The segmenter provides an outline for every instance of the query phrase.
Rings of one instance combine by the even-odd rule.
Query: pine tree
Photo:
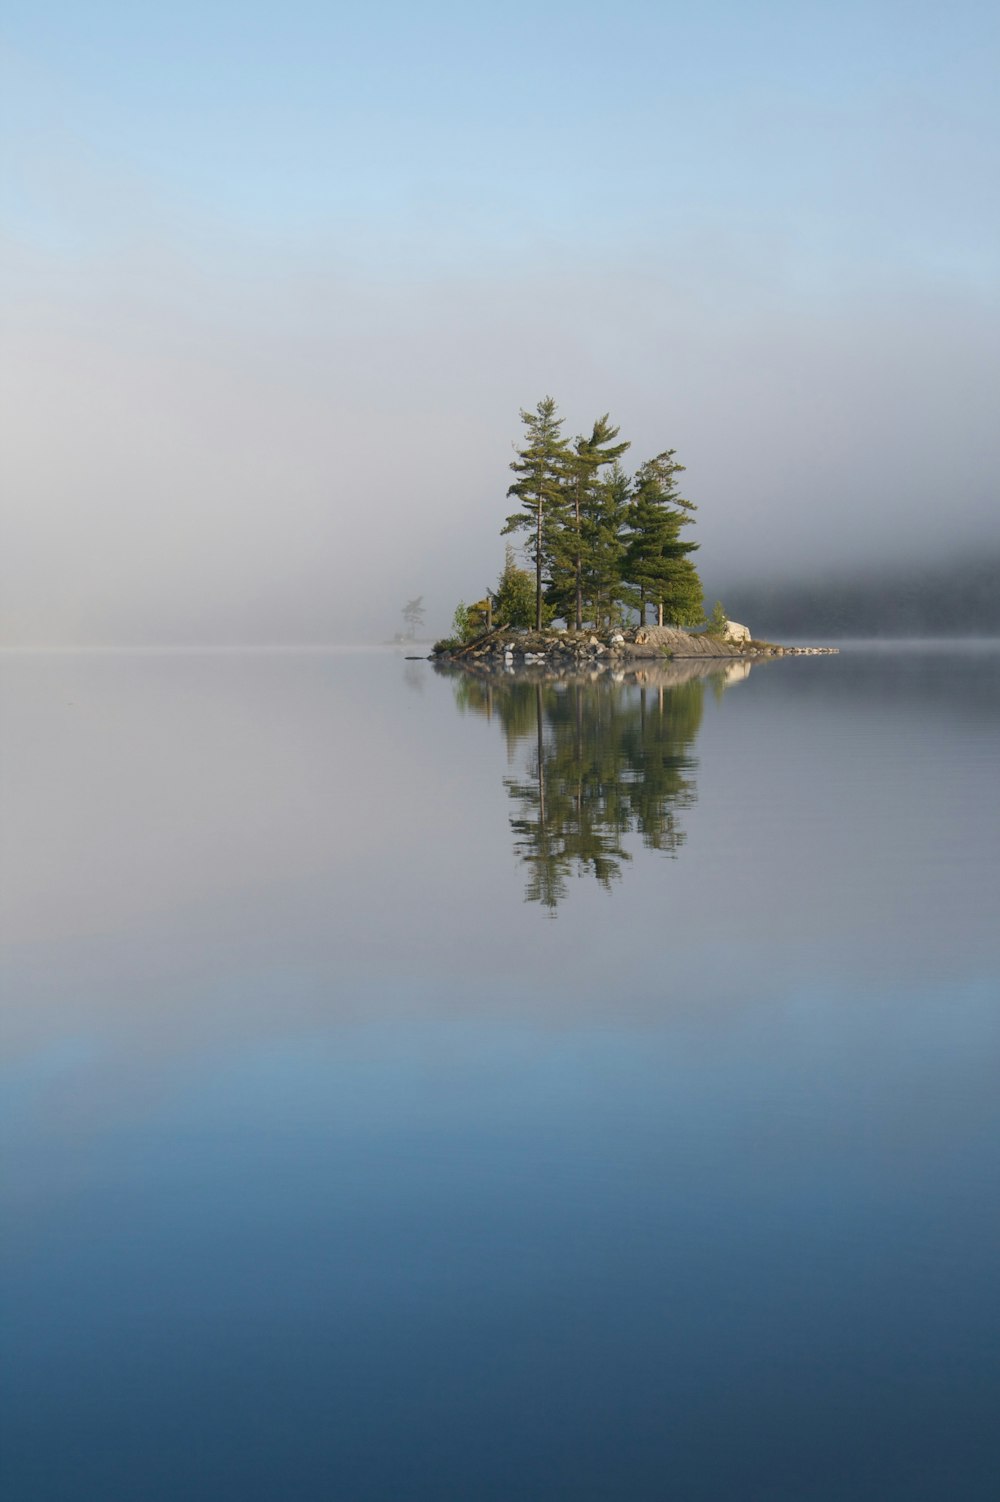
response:
[[[564,526],[557,540],[557,549],[549,598],[568,623],[572,619],[577,630],[583,628],[584,580],[589,567],[592,571],[596,561],[590,554],[600,532],[593,523],[601,509],[600,472],[603,467],[616,463],[631,445],[626,441],[614,443],[621,429],[611,424],[609,414],[605,413],[594,422],[590,437],[578,436],[568,457],[569,503]]]
[[[688,556],[669,559],[662,591],[657,601],[659,623],[689,628],[700,624],[704,617],[704,598],[702,584],[696,568]],[[698,544],[682,544],[689,549]]]
[[[681,541],[680,529],[692,522],[695,505],[678,494],[677,476],[685,470],[675,459],[675,450],[666,450],[641,466],[635,475],[629,517],[630,535],[625,552],[623,575],[644,623],[648,604],[657,606],[658,624],[691,625],[702,619],[703,606],[701,583],[688,555],[697,549],[698,543]]]
[[[517,496],[523,509],[508,516],[501,535],[522,530],[529,532],[527,550],[535,565],[535,629],[541,629],[543,621],[543,574],[549,567],[557,545],[556,541],[566,508],[566,491],[568,442],[560,434],[563,419],[558,416],[555,400],[547,396],[538,403],[534,414],[521,409],[520,417],[527,431],[527,442],[509,468],[519,477],[509,486],[507,494]]]
[[[514,548],[508,544],[505,551],[505,564],[498,580],[497,589],[492,592],[493,611],[494,619],[500,624],[516,628],[530,628],[535,617],[534,583],[530,575],[515,563]]]
[[[422,627],[425,613],[425,609],[423,605],[423,596],[419,596],[406,602],[402,609],[402,613],[407,626],[407,638],[413,641],[418,630]]]
[[[589,616],[598,629],[618,622],[623,594],[622,575],[631,492],[629,477],[616,460],[610,475],[596,484],[589,493],[583,519],[584,563],[582,573],[583,594],[589,605]]]

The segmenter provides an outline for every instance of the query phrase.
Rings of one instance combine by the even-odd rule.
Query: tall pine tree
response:
[[[527,439],[510,466],[516,477],[508,491],[522,506],[508,517],[503,532],[527,531],[526,551],[534,564],[534,617],[537,630],[554,614],[581,629],[586,619],[598,627],[620,619],[622,604],[635,607],[643,623],[652,603],[659,623],[692,626],[703,617],[702,586],[690,556],[699,545],[682,539],[682,529],[693,521],[694,505],[679,493],[677,476],[684,472],[671,448],[643,464],[630,482],[618,461],[629,447],[605,413],[594,422],[589,436],[578,436],[571,445],[561,436],[562,419],[553,398],[545,397],[532,412],[520,411]]]
[[[566,507],[568,441],[561,436],[562,419],[558,414],[554,398],[544,397],[532,413],[521,409],[520,418],[526,429],[527,442],[509,466],[518,478],[509,486],[507,494],[518,498],[523,509],[508,516],[501,535],[522,530],[529,532],[527,549],[535,564],[535,597],[536,629],[541,629],[543,617],[543,572],[551,565]]]
[[[600,546],[602,533],[597,523],[603,504],[600,471],[609,464],[615,464],[630,446],[626,440],[615,444],[620,428],[612,425],[607,413],[595,420],[590,436],[577,436],[567,460],[569,496],[564,525],[557,538],[550,600],[567,622],[572,620],[577,630],[582,629],[586,575],[602,565],[592,551]]]
[[[620,606],[623,598],[622,575],[630,501],[630,484],[628,475],[615,460],[610,474],[596,483],[588,493],[583,521],[584,556],[582,584],[590,618],[596,628],[601,629],[619,623],[621,616]]]
[[[703,601],[701,583],[689,556],[699,544],[681,540],[681,528],[692,523],[695,506],[679,494],[677,476],[685,470],[675,459],[675,450],[667,450],[641,466],[635,475],[628,521],[630,531],[623,564],[623,575],[643,623],[649,603],[657,607],[658,624],[695,625],[702,619]]]

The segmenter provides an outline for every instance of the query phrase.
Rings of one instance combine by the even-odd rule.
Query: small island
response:
[[[552,397],[545,396],[532,411],[520,411],[526,439],[509,466],[516,476],[506,492],[520,507],[507,517],[501,535],[525,533],[523,551],[532,568],[520,568],[510,544],[496,588],[470,606],[461,601],[454,612],[452,635],[434,644],[434,659],[484,667],[545,666],[555,671],[604,666],[634,658],[720,659],[834,653],[836,648],[782,646],[754,639],[749,628],[729,620],[720,601],[706,619],[702,584],[691,556],[700,546],[683,532],[694,523],[695,504],[680,494],[678,476],[684,472],[674,449],[664,449],[629,475],[620,462],[630,446],[606,413],[594,420],[590,432],[570,440],[562,435],[563,420]]]
[[[825,646],[785,646],[753,639],[748,629],[727,621],[728,633],[688,632],[676,627],[651,625],[616,628],[601,634],[588,630],[550,629],[539,631],[502,625],[476,635],[467,643],[441,642],[434,645],[433,659],[483,667],[545,666],[556,672],[619,666],[638,660],[696,660],[758,659],[797,655],[831,655],[839,649]]]

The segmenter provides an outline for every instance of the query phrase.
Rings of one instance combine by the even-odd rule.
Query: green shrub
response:
[[[536,619],[536,594],[534,577],[525,570],[518,567],[514,561],[514,549],[508,545],[505,554],[505,564],[498,581],[498,586],[492,597],[494,618],[505,625],[514,628],[533,629]],[[552,617],[551,608],[543,605],[543,622]]]
[[[725,636],[728,624],[728,619],[721,601],[716,600],[707,623],[707,634],[714,636]]]
[[[479,632],[478,619],[464,601],[460,601],[455,610],[452,623],[454,635],[460,644],[465,644],[473,640]]]

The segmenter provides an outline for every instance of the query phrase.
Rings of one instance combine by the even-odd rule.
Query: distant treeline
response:
[[[966,556],[922,564],[901,564],[878,572],[761,583],[734,582],[722,591],[729,615],[749,625],[756,635],[819,637],[954,635],[1000,635],[1000,546],[993,545],[973,557]]]

